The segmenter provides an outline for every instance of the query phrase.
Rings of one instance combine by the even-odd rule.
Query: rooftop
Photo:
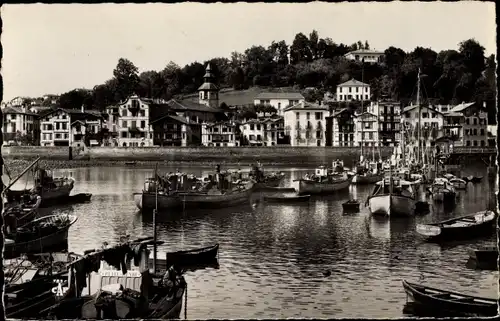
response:
[[[359,50],[352,51],[347,53],[346,55],[351,54],[369,54],[382,55],[385,53],[383,52],[373,50],[365,49],[357,49]]]
[[[358,87],[356,86],[363,87],[369,87],[370,85],[357,80],[353,78],[353,79],[347,81],[343,83],[338,85],[338,87]]]
[[[458,113],[462,112],[466,109],[475,104],[474,102],[469,102],[471,103],[462,103],[452,108],[449,112]]]
[[[255,100],[277,99],[301,100],[305,99],[303,95],[301,93],[295,92],[263,92],[255,97]]]
[[[404,106],[403,113],[405,113],[415,109],[419,107],[419,105],[413,105],[405,107]],[[435,109],[430,106],[421,106],[422,109],[424,109],[424,108],[440,114],[444,114],[443,113]]]
[[[9,107],[5,107],[2,111],[3,114],[20,114],[36,116],[37,114],[26,110],[24,111],[19,107],[7,106]]]
[[[325,105],[321,105],[309,102],[302,101],[304,102],[299,102],[299,103],[288,107],[284,109],[285,113],[286,111],[295,110],[301,110],[305,109],[314,110],[328,110],[328,107]]]

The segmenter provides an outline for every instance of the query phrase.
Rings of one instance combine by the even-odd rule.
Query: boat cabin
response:
[[[407,181],[397,178],[392,178],[392,192],[391,189],[391,178],[385,178],[385,179],[376,183],[375,186],[374,191],[372,195],[376,195],[391,194],[404,196],[409,197],[414,197],[414,191],[412,182]]]

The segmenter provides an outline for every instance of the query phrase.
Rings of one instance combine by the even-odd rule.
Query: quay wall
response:
[[[271,146],[269,147],[94,147],[83,150],[73,150],[73,160],[78,161],[94,161],[98,162],[107,161],[115,162],[124,161],[151,161],[207,163],[252,163],[258,161],[273,164],[315,164],[328,163],[335,159],[342,159],[349,162],[359,157],[360,147],[303,147],[281,146]],[[68,161],[69,147],[12,146],[3,148],[3,154],[5,159],[15,159],[30,160],[39,157],[43,160],[53,160]],[[385,158],[391,153],[392,147],[382,147],[381,156]],[[368,154],[372,153],[368,149]]]

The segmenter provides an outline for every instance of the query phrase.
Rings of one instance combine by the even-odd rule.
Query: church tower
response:
[[[206,72],[204,76],[204,83],[198,88],[199,94],[199,103],[210,107],[217,108],[219,107],[219,96],[218,98],[219,91],[218,87],[213,83],[214,77],[211,68],[210,63],[208,63],[206,68]]]

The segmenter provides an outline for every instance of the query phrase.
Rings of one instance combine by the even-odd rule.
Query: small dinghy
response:
[[[475,267],[479,269],[492,270],[498,270],[498,247],[486,247],[478,249],[469,250],[469,261],[474,264]]]
[[[360,211],[360,203],[356,200],[350,200],[348,201],[343,203],[342,205],[344,213],[356,213]]]
[[[194,265],[210,264],[217,260],[219,247],[219,244],[215,244],[215,245],[207,247],[189,250],[181,251],[166,253],[167,267],[168,268],[173,265],[180,267],[188,267]]]
[[[417,233],[423,236],[429,241],[444,240],[457,240],[470,237],[476,237],[486,235],[493,231],[493,227],[495,222],[496,213],[490,210],[486,210],[472,214],[435,223],[427,224],[417,224],[416,229]]]
[[[278,194],[266,196],[262,196],[266,202],[273,203],[285,203],[304,202],[308,202],[311,196],[312,195],[300,195],[296,193],[292,194]]]
[[[406,293],[414,302],[421,306],[422,310],[426,310],[427,313],[435,312],[435,315],[458,316],[464,316],[487,317],[496,316],[498,312],[498,299],[477,297],[439,289],[408,282],[403,279],[403,286]]]
[[[91,200],[92,194],[90,193],[80,193],[78,194],[69,196],[68,199],[68,203],[70,204],[83,203],[88,202]]]
[[[450,184],[452,184],[456,190],[465,190],[467,187],[467,183],[465,180],[458,178],[454,177],[454,178],[449,179]]]

